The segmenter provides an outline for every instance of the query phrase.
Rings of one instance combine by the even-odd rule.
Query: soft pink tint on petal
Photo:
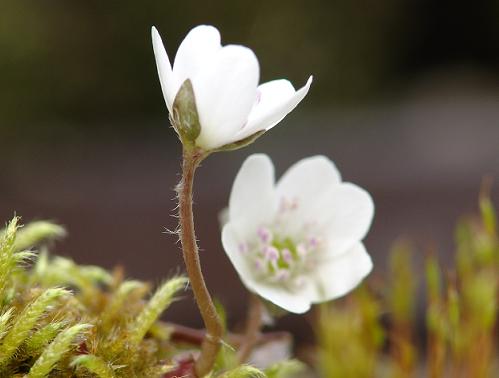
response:
[[[259,122],[258,121],[272,113],[283,104],[288,102],[295,96],[296,91],[292,84],[288,80],[282,79],[275,80],[264,83],[258,86],[255,103],[249,115],[247,127],[250,129]]]
[[[151,33],[154,53],[160,82],[164,98],[169,111],[171,112],[174,98],[177,86],[172,73],[172,70],[169,58],[165,49],[161,38],[156,28],[152,27]]]
[[[301,102],[308,92],[313,79],[311,75],[304,87],[295,92],[293,87],[289,81],[285,80],[277,80],[262,84],[259,88],[259,92],[260,101],[255,104],[249,116],[248,121],[244,128],[238,135],[238,139],[243,139],[261,130],[268,130],[277,124]]]
[[[201,126],[201,133],[196,141],[197,145],[206,149],[213,149],[232,142],[236,141],[235,137],[246,121],[254,102],[259,76],[259,66],[258,61],[254,53],[246,47],[234,45],[229,45],[222,48],[192,79]]]

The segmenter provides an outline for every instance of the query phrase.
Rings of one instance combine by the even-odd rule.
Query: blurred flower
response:
[[[249,359],[250,365],[261,369],[266,369],[280,362],[290,360],[292,357],[292,338],[287,334],[283,334],[283,336],[259,345],[255,348],[253,350]]]
[[[195,136],[195,144],[206,150],[212,150],[243,141],[259,133],[270,129],[282,120],[306,95],[311,84],[312,76],[301,90],[296,91],[290,82],[282,79],[268,82],[258,86],[259,78],[259,63],[254,53],[248,48],[237,45],[229,45],[222,47],[219,31],[213,26],[200,25],[191,30],[180,45],[172,67],[158,31],[153,26],[152,31],[153,47],[163,94],[170,114],[174,111],[174,104],[177,94],[187,79],[191,81],[201,131]]]
[[[290,312],[299,313],[307,312],[312,304],[329,300],[342,296],[357,286],[372,269],[372,262],[361,241],[365,236],[373,219],[374,207],[370,194],[354,184],[342,182],[340,175],[333,162],[323,156],[309,157],[294,164],[275,185],[274,168],[269,156],[258,154],[249,157],[243,164],[235,180],[230,197],[228,221],[222,231],[223,247],[246,287],[267,300]]]

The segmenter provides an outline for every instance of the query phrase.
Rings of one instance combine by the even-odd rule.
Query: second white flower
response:
[[[334,299],[347,293],[358,285],[372,269],[372,262],[362,242],[370,226],[375,208],[368,192],[353,184],[342,182],[339,172],[331,161],[325,157],[319,156],[303,159],[291,167],[275,185],[273,164],[266,155],[257,154],[249,157],[244,163],[235,180],[230,197],[228,220],[222,231],[222,245],[247,289],[290,312],[302,313],[308,310],[312,304]]]

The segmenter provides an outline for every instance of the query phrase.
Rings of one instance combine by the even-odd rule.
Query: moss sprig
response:
[[[499,349],[497,330],[499,311],[499,241],[497,235],[496,213],[489,198],[482,193],[479,204],[480,217],[469,217],[460,221],[456,228],[456,250],[453,261],[444,268],[438,259],[436,251],[430,251],[425,260],[423,280],[416,272],[413,256],[415,248],[405,243],[396,243],[391,253],[388,273],[374,288],[363,286],[347,298],[322,307],[316,327],[318,344],[317,353],[318,369],[324,377],[350,377],[354,378],[427,376],[433,378],[448,377],[476,377],[485,378],[498,376],[497,354]],[[377,338],[365,338],[366,330],[388,331],[387,343],[373,341]],[[416,288],[424,285],[426,289],[426,300],[422,304]],[[417,308],[424,309],[425,323],[418,322]],[[426,333],[426,353],[421,353],[422,333]]]
[[[176,293],[188,284],[184,277],[175,277],[167,281],[147,300],[151,288],[148,283],[137,281],[123,281],[122,275],[110,273],[100,267],[79,265],[64,257],[50,257],[45,246],[45,242],[65,236],[63,227],[41,220],[22,227],[19,223],[19,218],[15,217],[0,233],[0,377],[23,376],[32,378],[51,377],[87,377],[89,373],[97,377],[161,377],[171,366],[176,348],[168,342],[169,328],[159,321],[159,317],[175,299]],[[38,255],[28,248],[39,247],[43,252]],[[152,327],[156,331],[148,333]]]

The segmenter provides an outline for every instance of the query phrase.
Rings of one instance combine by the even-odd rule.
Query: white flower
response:
[[[243,164],[235,180],[230,197],[228,221],[222,231],[222,243],[226,252],[246,287],[271,302],[290,312],[299,313],[307,312],[312,304],[334,299],[343,295],[355,288],[372,269],[372,261],[361,242],[370,227],[374,212],[373,201],[367,192],[354,184],[343,182],[333,162],[323,156],[309,157],[294,164],[276,184],[274,177],[274,166],[267,155],[257,154],[249,157]]]
[[[288,113],[292,111],[308,92],[312,80],[311,76],[303,88],[296,91],[290,82],[282,79],[268,82],[258,86],[259,78],[259,63],[254,53],[248,48],[237,45],[229,45],[222,47],[219,31],[213,26],[200,25],[191,30],[180,45],[172,67],[158,31],[153,26],[152,33],[153,47],[161,86],[168,110],[172,112],[175,97],[183,83],[189,78],[192,84],[201,128],[200,133],[196,140],[196,145],[206,150],[214,149],[243,140],[258,132],[268,130],[281,121]]]

